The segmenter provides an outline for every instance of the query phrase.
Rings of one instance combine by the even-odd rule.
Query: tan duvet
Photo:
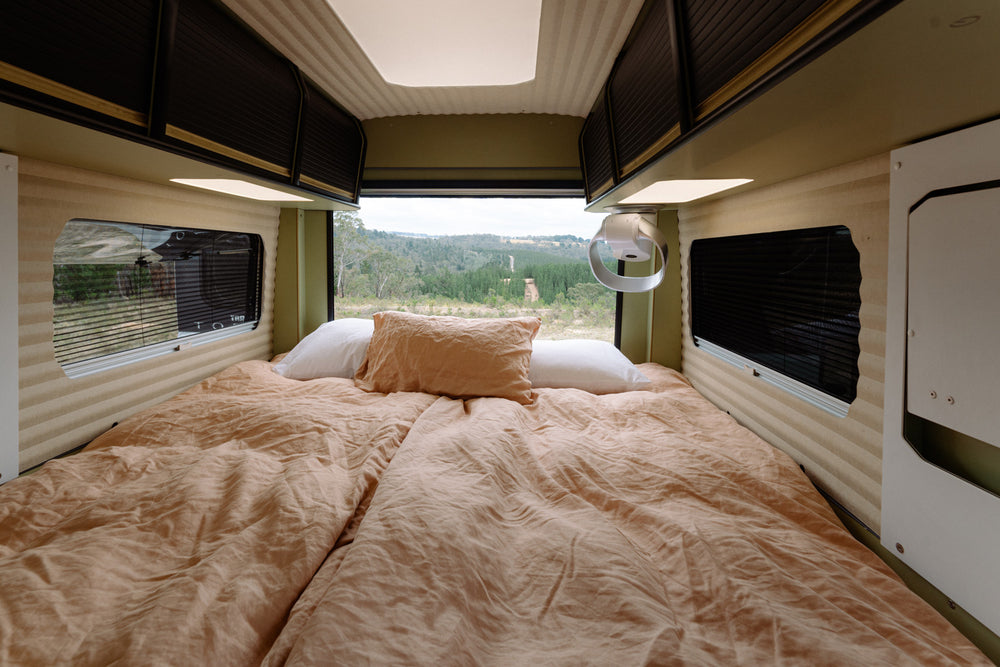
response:
[[[880,665],[989,664],[952,627],[903,586],[875,556],[849,536],[795,464],[708,403],[675,373],[648,364],[642,368],[660,390],[598,397],[575,390],[540,390],[536,404],[526,407],[502,399],[439,400],[418,419],[380,484],[356,540],[320,573],[301,602],[304,618],[280,639],[269,659],[272,664],[577,665]]]
[[[375,483],[415,419],[435,398],[412,393],[389,399],[357,390],[351,380],[325,379],[306,383],[282,378],[265,362],[246,362],[235,366],[161,405],[122,423],[79,454],[49,463],[39,471],[0,487],[0,664],[65,665],[237,665],[258,663],[282,629],[288,612]]]
[[[0,664],[244,665],[277,664],[727,665],[732,664],[989,664],[955,630],[903,586],[878,559],[849,536],[792,461],[747,432],[693,391],[679,375],[655,365],[642,366],[656,390],[598,397],[575,390],[540,390],[533,406],[491,397],[462,401],[416,393],[368,394],[339,378],[304,382],[278,377],[265,362],[245,362],[118,426],[82,452],[0,488]]]

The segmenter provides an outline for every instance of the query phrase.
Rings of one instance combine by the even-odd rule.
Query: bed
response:
[[[286,360],[240,362],[159,406],[127,419],[76,455],[56,460],[0,489],[0,664],[378,664],[712,665],[721,664],[991,664],[980,652],[906,587],[879,559],[851,537],[793,461],[746,430],[698,394],[678,372],[653,364],[581,371],[611,353],[589,341],[554,345],[533,340],[539,325],[528,318],[490,321],[488,335],[454,335],[455,322],[422,338],[406,314],[335,332],[336,350],[298,356],[301,380]],[[380,340],[392,350],[379,356]]]

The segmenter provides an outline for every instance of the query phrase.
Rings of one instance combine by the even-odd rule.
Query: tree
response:
[[[370,272],[375,297],[381,299],[390,296],[405,296],[417,281],[413,276],[413,262],[390,251],[380,248],[374,251],[366,260],[367,267]]]
[[[364,234],[364,223],[355,211],[337,211],[333,213],[334,231],[334,260],[336,272],[336,295],[344,298],[346,290],[346,274],[348,270],[358,265],[372,254],[374,250],[371,244]]]
[[[568,288],[566,292],[567,297],[576,307],[583,308],[590,308],[599,304],[604,305],[605,303],[614,304],[614,292],[595,282],[589,282],[585,283],[579,283]]]

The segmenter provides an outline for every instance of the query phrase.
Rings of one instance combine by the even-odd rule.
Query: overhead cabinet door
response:
[[[360,177],[365,148],[365,136],[359,122],[352,116],[343,110],[311,83],[307,81],[305,85],[305,103],[300,141],[300,167],[299,186],[353,201],[359,199]]]
[[[838,18],[842,11],[858,2],[832,2],[821,0],[802,0],[794,3],[783,0],[760,0],[748,3],[744,0],[682,0],[687,27],[687,38],[690,49],[691,87],[696,116],[700,118],[715,110],[746,88],[815,36],[827,23],[822,17]]]
[[[667,2],[655,2],[636,29],[611,76],[609,86],[610,112],[613,119],[614,141],[618,156],[620,178],[631,173],[680,136],[680,99],[674,61],[670,19]]]
[[[124,2],[101,0],[82,2],[78,0],[28,0],[21,2],[5,2],[0,13],[0,99],[72,120],[111,127],[131,133],[146,134],[160,5],[159,0],[131,0]]]
[[[164,132],[168,141],[184,149],[262,176],[287,181],[291,180],[297,135],[301,96],[296,72],[288,61],[265,46],[255,35],[213,3],[200,0],[182,0],[179,4],[173,47],[170,53],[164,93],[167,101]]]

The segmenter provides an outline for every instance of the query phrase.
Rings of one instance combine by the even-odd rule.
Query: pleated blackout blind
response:
[[[693,240],[690,253],[692,334],[696,343],[709,342],[849,404],[856,398],[858,380],[860,284],[860,255],[846,226],[817,228]]]
[[[84,220],[70,220],[59,237],[54,249],[54,341],[56,358],[63,367],[198,335],[232,333],[234,328],[253,329],[260,317],[262,269],[262,239],[256,234]]]

